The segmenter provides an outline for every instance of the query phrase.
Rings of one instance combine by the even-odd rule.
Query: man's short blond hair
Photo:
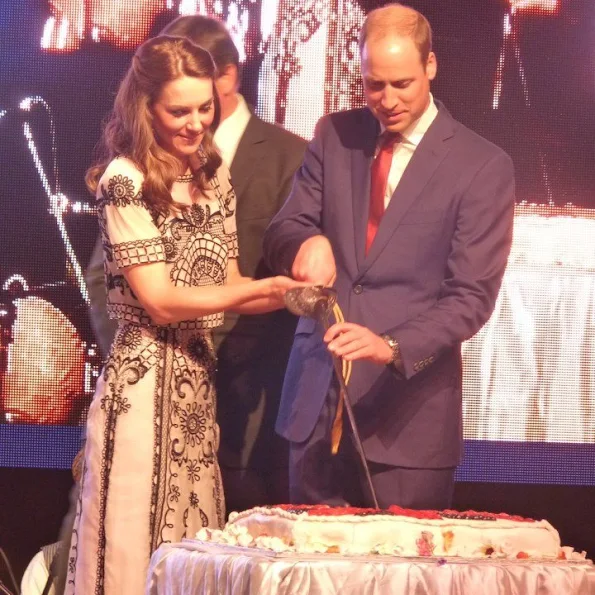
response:
[[[391,3],[369,12],[360,31],[359,41],[360,53],[368,40],[378,40],[390,35],[412,38],[420,54],[422,62],[425,65],[432,50],[432,29],[426,17],[413,8],[397,3]]]

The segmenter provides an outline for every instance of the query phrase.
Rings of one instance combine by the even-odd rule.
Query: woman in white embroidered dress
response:
[[[225,309],[251,314],[282,308],[285,290],[299,284],[283,276],[255,281],[241,278],[237,266],[237,237],[235,225],[235,197],[228,173],[212,142],[212,128],[217,121],[218,106],[213,87],[215,68],[209,53],[185,39],[163,36],[146,41],[137,51],[118,92],[113,110],[102,135],[103,158],[87,174],[87,185],[96,195],[104,252],[109,314],[120,323],[113,345],[100,377],[88,417],[84,476],[71,543],[66,593],[81,595],[135,595],[143,593],[150,555],[160,544],[193,536],[200,527],[220,527],[224,522],[224,500],[216,453],[219,442],[214,388],[215,356],[210,329],[222,323]]]

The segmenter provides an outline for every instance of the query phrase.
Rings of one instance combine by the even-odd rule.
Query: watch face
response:
[[[391,349],[392,351],[392,356],[389,364],[393,364],[399,359],[400,355],[400,351],[398,341],[394,338],[388,335],[381,335],[382,338]]]
[[[392,348],[393,348],[397,345],[397,341],[393,338],[388,335],[382,335],[383,340]]]

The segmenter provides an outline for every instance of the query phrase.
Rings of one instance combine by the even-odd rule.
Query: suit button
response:
[[[359,295],[363,292],[363,288],[362,285],[358,284],[353,287],[353,290],[355,294]]]

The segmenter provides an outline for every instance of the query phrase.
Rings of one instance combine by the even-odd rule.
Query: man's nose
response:
[[[382,100],[382,106],[385,110],[390,111],[396,107],[399,103],[400,99],[399,95],[398,90],[387,84],[383,91]]]

